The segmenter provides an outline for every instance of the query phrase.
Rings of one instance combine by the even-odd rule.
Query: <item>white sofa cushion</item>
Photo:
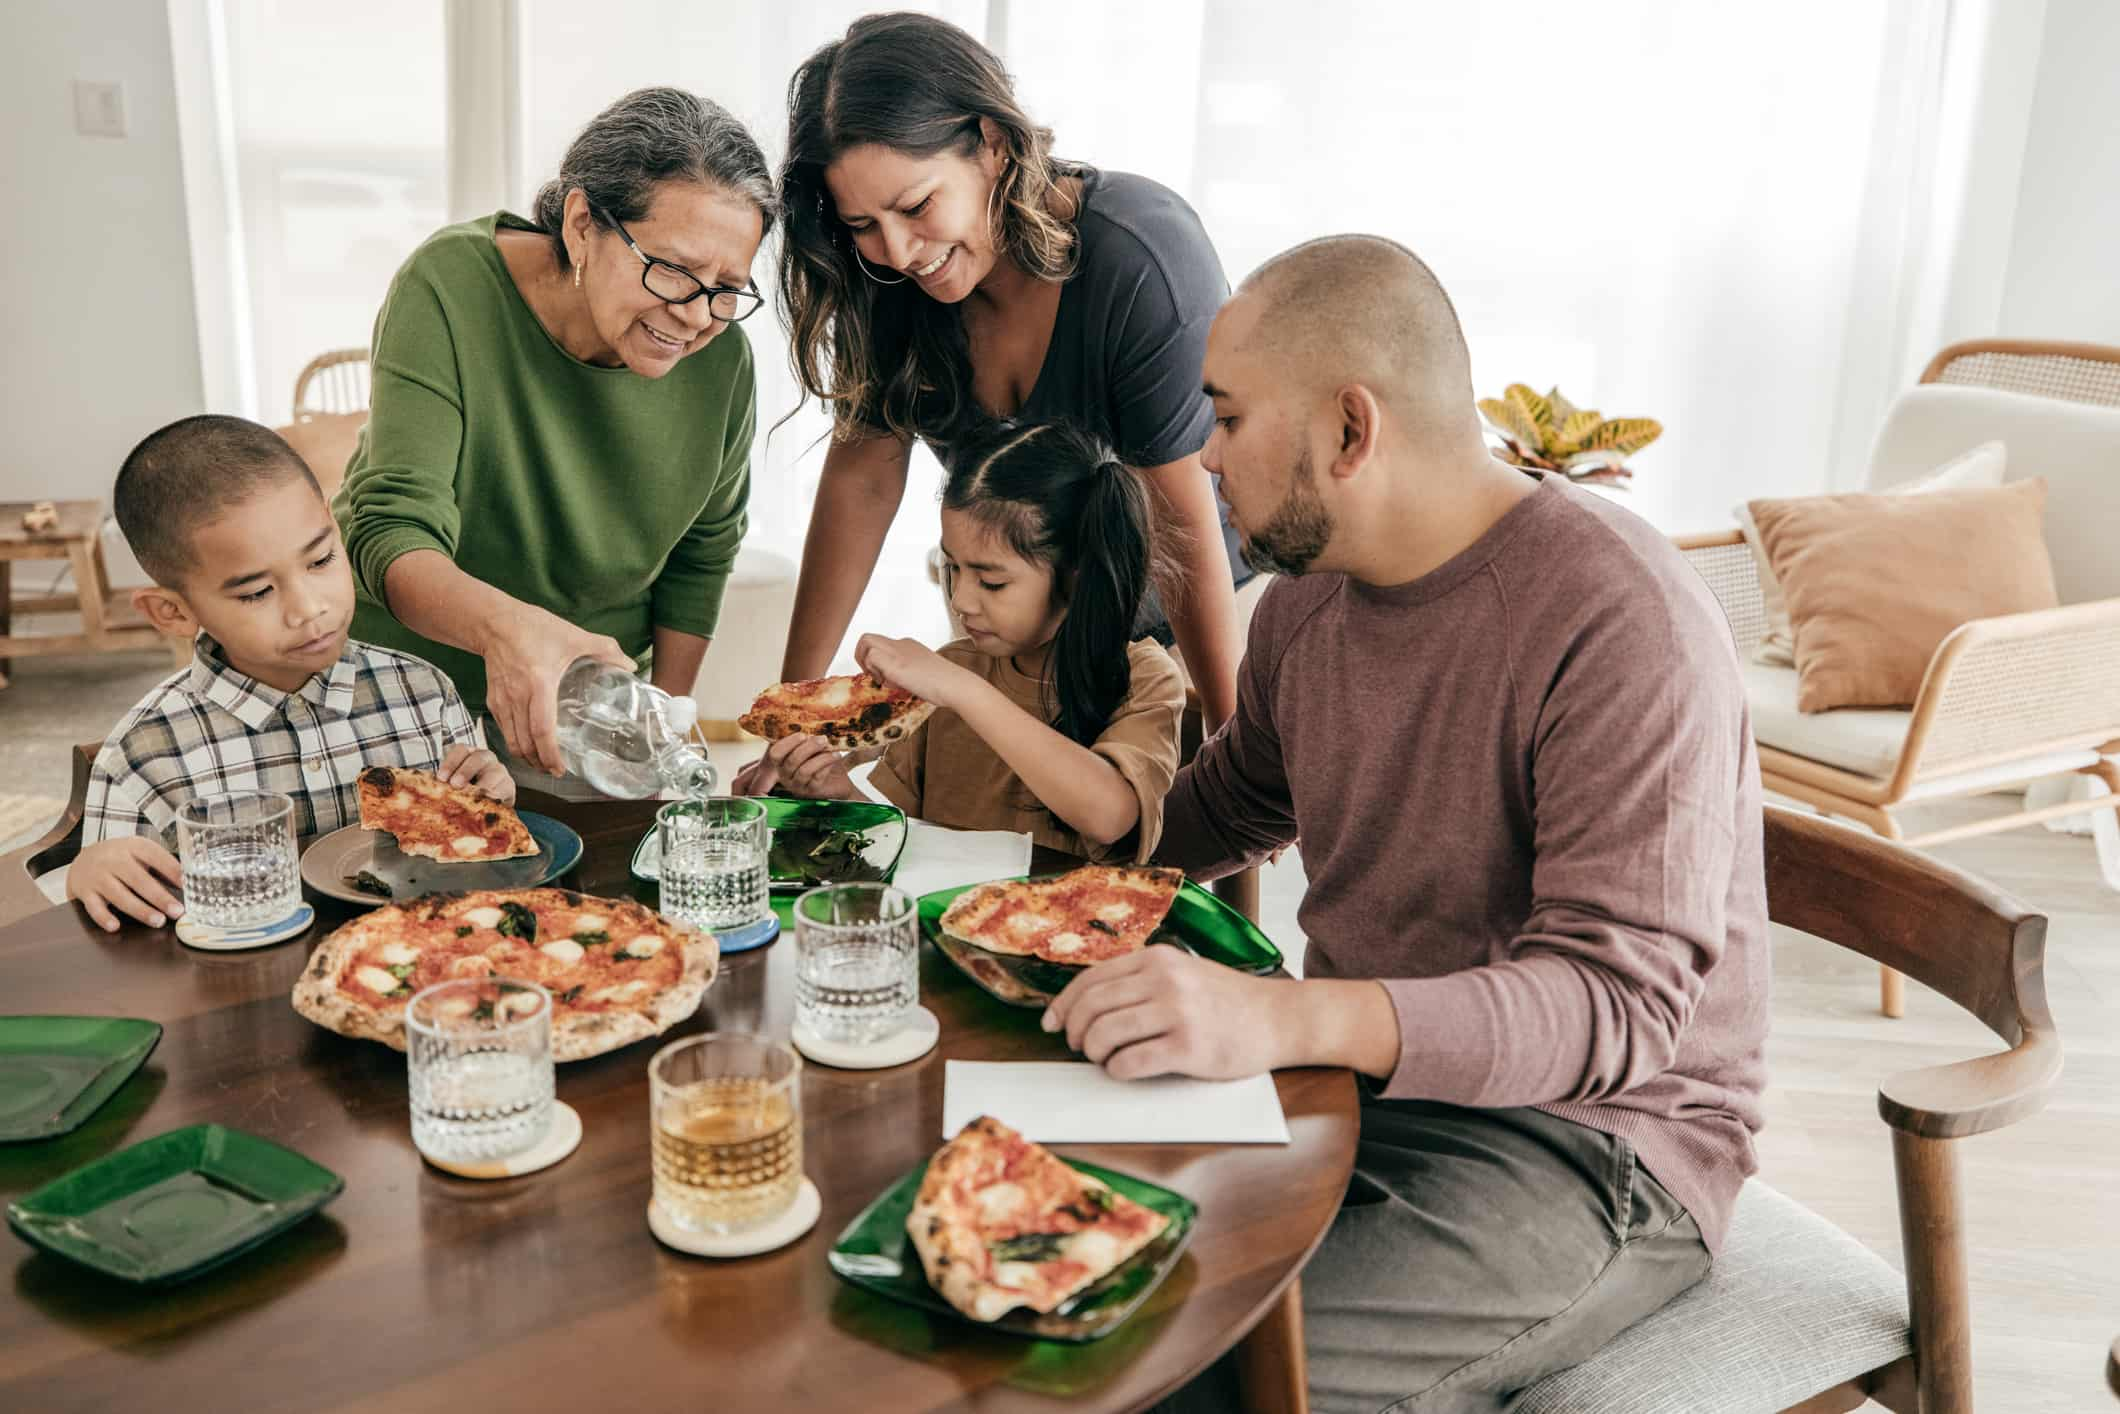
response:
[[[2008,448],[2007,482],[2043,476],[2048,483],[2044,530],[2060,600],[2066,605],[2120,596],[2120,554],[2115,553],[2114,528],[2120,525],[2120,408],[2083,404],[2031,395],[1956,385],[1923,385],[1909,390],[1896,401],[1871,453],[1866,489],[1879,492],[1922,475],[1980,443],[2000,439]]]
[[[1803,714],[1797,707],[1799,675],[1796,669],[1741,661],[1740,666],[1757,743],[1872,778],[1889,778],[1901,754],[1913,713],[1902,709],[1842,708],[1814,714]]]

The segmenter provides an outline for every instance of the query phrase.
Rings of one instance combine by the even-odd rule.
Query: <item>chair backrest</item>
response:
[[[1917,979],[1978,1018],[2007,1043],[2015,1046],[2031,1034],[2054,1031],[2042,974],[2047,920],[1972,876],[1856,827],[1771,805],[1765,810],[1768,907],[1773,922],[1831,941]]]
[[[292,416],[298,421],[308,414],[365,412],[370,404],[370,380],[369,351],[365,348],[350,348],[326,352],[311,360],[298,375],[293,397]]]
[[[2120,348],[2090,343],[2012,339],[1981,339],[1949,345],[1932,358],[1919,382],[1976,386],[2096,405],[2120,406]]]
[[[1958,384],[1933,383],[1912,388],[1896,400],[1873,447],[1866,480],[1867,489],[1878,490],[1921,476],[1982,442],[2001,441],[2006,448],[2008,480],[2042,477],[2047,482],[2046,541],[2061,602],[2078,603],[2120,597],[2120,557],[2113,553],[2109,527],[2120,522],[2120,407]]]

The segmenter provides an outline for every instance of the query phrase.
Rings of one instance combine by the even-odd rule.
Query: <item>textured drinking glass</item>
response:
[[[407,1004],[405,1016],[412,1133],[416,1147],[432,1159],[451,1164],[503,1158],[528,1150],[545,1136],[553,1119],[554,1087],[550,995],[536,983],[496,977],[445,981],[419,992]]]
[[[689,1037],[661,1048],[650,1061],[651,1139],[654,1199],[671,1222],[688,1231],[723,1236],[761,1225],[785,1213],[796,1199],[802,1181],[801,1060],[791,1048],[754,1035],[716,1032]]]
[[[185,915],[197,923],[218,928],[246,928],[275,923],[292,915],[302,903],[292,804],[285,794],[241,791],[194,798],[179,808],[176,820]]]
[[[770,911],[765,810],[757,801],[743,798],[715,797],[671,803],[658,810],[660,911],[668,918],[699,930],[727,930],[763,919]]]
[[[915,901],[902,890],[880,883],[853,883],[816,888],[802,895],[796,903],[796,1022],[824,1041],[862,1046],[891,1037],[903,1026],[918,1002],[918,928]]]

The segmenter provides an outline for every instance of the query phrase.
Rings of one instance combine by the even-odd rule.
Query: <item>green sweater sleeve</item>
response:
[[[378,317],[372,356],[371,411],[364,457],[357,458],[342,491],[347,550],[360,590],[378,604],[386,603],[383,579],[391,562],[408,551],[429,548],[455,558],[461,519],[454,484],[466,426],[454,337],[435,290],[421,272],[408,267],[393,286]]]
[[[748,344],[742,343],[743,354],[734,372],[735,389],[715,483],[704,507],[672,550],[652,588],[652,615],[654,624],[711,639],[716,628],[726,584],[748,526],[747,508],[750,490],[750,456],[755,430],[755,368]]]

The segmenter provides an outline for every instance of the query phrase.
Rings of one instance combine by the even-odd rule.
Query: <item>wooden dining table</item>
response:
[[[194,952],[165,930],[100,931],[74,906],[47,909],[0,930],[0,1011],[150,1017],[167,1029],[150,1061],[77,1131],[53,1140],[0,1146],[0,1200],[10,1200],[124,1146],[183,1125],[211,1121],[280,1142],[343,1176],[345,1191],[323,1212],[212,1272],[170,1288],[138,1289],[0,1235],[13,1271],[0,1302],[0,1410],[712,1409],[733,1411],[1140,1410],[1181,1386],[1261,1327],[1242,1353],[1256,1369],[1290,1338],[1288,1292],[1338,1209],[1357,1145],[1357,1090],[1345,1070],[1292,1070],[1274,1076],[1292,1139],[1287,1145],[1069,1144],[1057,1150],[1178,1189],[1201,1206],[1187,1253],[1142,1309],[1103,1340],[1080,1346],[1031,1341],[909,1307],[840,1281],[825,1252],[860,1210],[941,1143],[945,1060],[1065,1060],[1066,1043],[1041,1031],[1038,1012],[1001,1006],[923,943],[920,997],[942,1022],[939,1047],[914,1063],[872,1072],[805,1066],[802,1083],[806,1171],[822,1194],[823,1217],[805,1238],[771,1254],[723,1262],[678,1254],[655,1241],[644,1217],[651,1189],[646,1068],[658,1040],[559,1067],[557,1095],[580,1113],[586,1134],[576,1153],[544,1172],[487,1183],[428,1167],[410,1143],[405,1056],[319,1029],[294,1013],[288,997],[314,945],[355,908],[315,897],[320,918],[306,937],[247,953]],[[792,940],[724,958],[698,1013],[662,1038],[716,1029],[788,1037],[794,1002]],[[655,899],[627,870],[655,804],[524,799],[580,831],[587,851],[567,883],[595,895]],[[1297,1396],[1258,1390],[1257,1404],[1290,1408]]]

